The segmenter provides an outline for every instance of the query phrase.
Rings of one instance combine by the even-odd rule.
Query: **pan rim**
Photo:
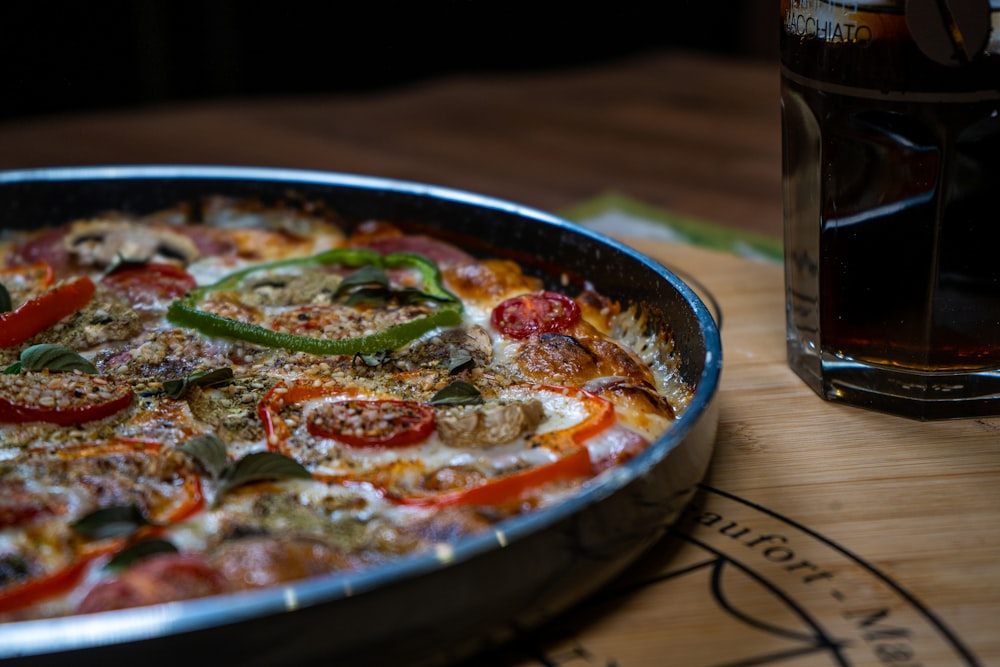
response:
[[[704,343],[706,358],[690,405],[672,426],[638,457],[605,473],[557,504],[502,521],[492,529],[466,536],[440,552],[401,557],[385,565],[354,573],[333,573],[259,590],[116,611],[0,624],[0,658],[21,657],[128,642],[210,628],[354,596],[412,579],[506,546],[553,525],[615,493],[668,456],[703,419],[708,418],[718,390],[722,368],[722,337],[709,308],[689,285],[671,271],[630,246],[552,214],[505,200],[453,188],[389,178],[337,172],[288,168],[203,165],[115,165],[99,166],[53,167],[0,171],[0,191],[6,186],[42,182],[75,182],[137,180],[230,180],[280,182],[401,193],[504,212],[566,230],[614,250],[647,267],[676,290],[691,309]]]

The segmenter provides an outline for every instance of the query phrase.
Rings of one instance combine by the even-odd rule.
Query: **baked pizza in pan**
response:
[[[617,303],[588,288],[558,291],[500,252],[490,258],[382,220],[348,226],[320,205],[297,201],[276,205],[216,197],[152,213],[111,212],[49,228],[0,234],[0,621],[35,619],[132,607],[263,587],[310,576],[369,568],[410,554],[446,548],[461,537],[568,497],[589,481],[641,452],[684,411],[694,391],[681,380],[672,336],[634,307]]]

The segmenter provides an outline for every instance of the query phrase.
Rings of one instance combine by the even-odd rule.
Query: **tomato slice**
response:
[[[41,422],[67,426],[71,426],[108,417],[128,407],[132,402],[134,393],[130,385],[123,380],[75,372],[53,373],[45,371],[14,374],[0,374],[0,422],[13,423]]]
[[[96,289],[94,284],[89,277],[83,276],[60,284],[41,295],[26,302],[11,312],[0,313],[0,349],[18,345],[70,315],[80,310],[89,303]]]
[[[168,263],[130,263],[126,262],[105,275],[101,280],[102,285],[134,304],[151,305],[179,297],[198,286],[196,280],[183,268]]]
[[[565,330],[573,326],[579,321],[581,314],[579,306],[573,299],[556,292],[545,291],[513,297],[502,302],[491,313],[491,323],[503,335],[516,339],[523,339],[535,335]]]
[[[434,408],[418,402],[394,399],[359,399],[354,396],[355,390],[329,384],[317,385],[309,381],[293,383],[279,383],[265,397],[258,406],[258,415],[264,426],[269,446],[272,450],[287,454],[287,441],[291,434],[287,424],[278,414],[287,406],[301,404],[318,398],[333,398],[337,400],[323,402],[312,410],[306,419],[306,430],[313,436],[334,439],[352,447],[400,447],[419,443],[428,438],[434,430]]]
[[[381,399],[377,400],[347,399],[322,403],[311,411],[307,418],[307,431],[315,436],[335,439],[348,445],[356,447],[400,447],[415,444],[426,440],[434,430],[434,410],[430,406],[413,401]]]

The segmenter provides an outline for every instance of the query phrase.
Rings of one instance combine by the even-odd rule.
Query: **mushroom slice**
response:
[[[490,447],[511,442],[521,436],[534,432],[543,420],[545,415],[541,401],[534,399],[521,402],[508,402],[476,406],[465,406],[439,411],[435,420],[439,437],[448,445],[474,447]]]
[[[67,250],[80,265],[104,267],[122,260],[143,262],[156,261],[176,263],[186,266],[198,258],[200,254],[194,242],[186,236],[163,227],[153,227],[126,220],[95,219],[78,221],[73,224],[64,241]]]
[[[419,368],[442,367],[452,368],[462,362],[470,360],[480,367],[489,366],[493,357],[493,342],[488,332],[478,324],[469,326],[446,329],[427,338],[421,339],[399,354],[395,361],[396,365],[402,370],[414,370]]]

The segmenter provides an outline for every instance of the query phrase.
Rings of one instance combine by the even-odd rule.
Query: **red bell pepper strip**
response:
[[[291,435],[288,425],[278,414],[287,405],[292,405],[331,395],[352,396],[357,393],[343,388],[323,384],[317,385],[312,382],[303,381],[294,383],[280,382],[268,392],[258,405],[257,412],[265,431],[268,448],[282,454],[289,455],[287,443]]]
[[[97,288],[89,277],[83,276],[60,284],[43,294],[24,303],[13,311],[0,314],[0,349],[18,345],[70,315],[78,311],[88,304]]]
[[[35,604],[68,591],[82,578],[91,562],[100,556],[110,553],[121,547],[121,540],[117,540],[114,544],[105,544],[99,549],[95,549],[78,558],[68,565],[50,574],[29,579],[4,589],[0,589],[0,613],[8,612]]]
[[[43,259],[29,264],[10,267],[0,269],[0,282],[9,288],[11,281],[15,281],[28,290],[41,290],[50,287],[54,281],[54,271],[51,265]]]
[[[174,493],[174,501],[159,507],[145,508],[150,520],[157,525],[173,524],[190,517],[204,507],[205,500],[199,475],[193,466],[186,466],[177,471],[181,481],[172,481],[170,485]],[[164,446],[160,443],[128,438],[116,438],[111,440],[61,448],[53,454],[60,458],[74,460],[118,456],[137,456],[150,457],[158,455]]]

